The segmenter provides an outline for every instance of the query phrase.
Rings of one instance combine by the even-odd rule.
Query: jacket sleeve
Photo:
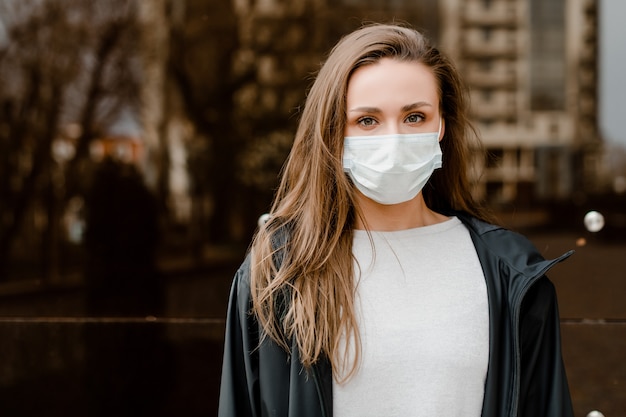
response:
[[[519,417],[568,417],[573,416],[571,400],[566,375],[561,352],[560,323],[555,289],[553,284],[544,276],[529,289],[522,305],[520,334],[521,348],[521,378],[519,408]]]
[[[232,284],[229,301],[226,321],[224,351],[220,390],[218,417],[255,417],[259,415],[257,411],[258,383],[258,327],[251,313],[251,305],[249,277],[249,255],[236,274]]]

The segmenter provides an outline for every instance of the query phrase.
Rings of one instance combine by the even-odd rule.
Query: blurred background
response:
[[[576,255],[550,272],[558,292],[562,319],[563,349],[577,416],[598,410],[608,417],[626,416],[626,142],[624,98],[626,94],[626,1],[617,0],[0,0],[0,364],[0,414],[8,416],[216,416],[226,306],[230,283],[255,230],[258,217],[268,210],[280,169],[289,149],[305,94],[330,47],[344,34],[367,22],[404,21],[425,31],[459,66],[471,89],[472,117],[490,154],[476,158],[475,194],[491,206],[505,226],[528,235],[547,258],[576,248]]]

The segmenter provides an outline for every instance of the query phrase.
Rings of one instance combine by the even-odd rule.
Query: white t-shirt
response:
[[[333,383],[333,404],[335,417],[407,417],[414,416],[479,417],[481,413],[489,350],[489,325],[487,291],[483,272],[468,231],[458,218],[453,218],[438,224],[407,230],[388,232],[371,232],[374,248],[366,231],[355,230],[353,249],[357,284],[356,307],[362,346],[362,359],[357,373],[344,384]]]

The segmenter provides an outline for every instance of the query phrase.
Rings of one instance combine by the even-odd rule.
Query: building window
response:
[[[564,18],[565,10],[564,0],[530,0],[530,32],[531,36],[530,57],[531,110],[563,110],[565,106],[565,26]]]
[[[488,42],[491,39],[492,35],[492,28],[490,27],[484,27],[483,30],[483,37],[484,41]]]
[[[483,128],[487,129],[491,128],[494,124],[494,120],[491,118],[485,118],[480,120],[481,123]]]
[[[486,183],[486,190],[487,198],[490,202],[494,203],[498,203],[502,202],[503,196],[503,182],[490,181]]]
[[[504,153],[503,149],[499,148],[493,148],[488,150],[486,162],[486,168],[497,168],[501,166]]]
[[[478,61],[481,71],[488,72],[493,68],[493,63],[492,59],[488,58],[483,58]]]

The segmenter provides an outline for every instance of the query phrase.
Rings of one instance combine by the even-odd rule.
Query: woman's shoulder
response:
[[[463,213],[456,213],[457,217],[463,222],[468,229],[473,240],[477,251],[483,257],[496,258],[503,263],[518,271],[534,275],[543,269],[547,269],[555,263],[565,259],[571,255],[573,251],[568,252],[553,260],[546,260],[545,258],[529,238],[519,233],[498,225],[492,224]]]
[[[257,239],[251,246],[247,252],[243,261],[236,272],[233,281],[233,287],[237,289],[237,295],[249,297],[251,289],[251,267],[253,260],[253,251],[262,249],[257,246],[261,243]],[[284,259],[290,233],[288,226],[282,226],[269,235],[269,239],[266,240],[269,246],[266,250],[270,255],[274,263],[276,268],[279,268]]]
[[[571,250],[554,259],[546,259],[543,255],[529,239],[523,235],[500,226],[489,223],[463,213],[456,213],[457,217],[463,222],[469,231],[480,259],[483,266],[487,262],[500,266],[498,268],[506,267],[510,270],[506,275],[510,277],[519,277],[523,276],[530,278],[543,275],[553,266],[569,257],[575,251]]]
[[[243,261],[235,273],[232,283],[231,290],[231,296],[235,296],[239,300],[249,300],[251,297],[251,271],[250,267],[251,263],[251,253],[248,251]]]
[[[525,236],[519,233],[502,226],[484,221],[463,212],[454,213],[464,224],[468,229],[474,238],[482,242],[489,247],[495,252],[498,253],[502,251],[509,252],[513,250],[517,252],[539,253],[534,244]]]

